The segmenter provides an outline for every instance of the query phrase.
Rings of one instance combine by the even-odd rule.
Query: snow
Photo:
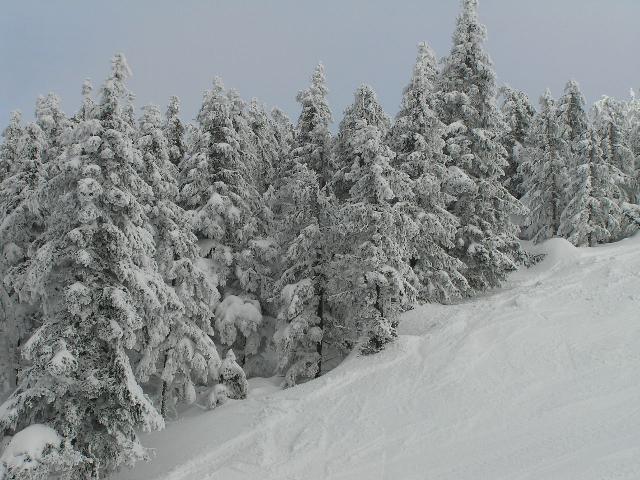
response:
[[[640,476],[640,324],[637,313],[640,300],[640,234],[619,243],[590,249],[577,249],[564,240],[554,239],[534,248],[548,256],[532,268],[513,274],[502,289],[458,305],[424,305],[404,315],[397,341],[380,354],[367,357],[354,355],[323,377],[284,391],[277,389],[280,379],[251,379],[248,400],[234,401],[208,412],[193,408],[179,421],[168,425],[166,431],[143,436],[143,443],[156,449],[157,459],[115,476],[120,479],[197,480],[224,478],[228,480],[399,479],[405,480],[431,478],[456,480],[499,479],[592,480],[606,478],[637,480]]]
[[[13,437],[0,457],[0,462],[9,467],[19,467],[28,464],[37,464],[42,460],[43,452],[47,446],[51,446],[55,448],[59,447],[61,443],[61,438],[56,431],[47,426],[39,424],[32,424],[19,432]]]
[[[232,295],[228,295],[217,307],[215,312],[216,318],[216,325],[221,332],[226,332],[229,328],[233,333],[226,335],[221,333],[221,341],[228,345],[232,344],[235,340],[235,326],[247,337],[257,330],[262,321],[262,316],[259,303],[255,300],[247,299]]]

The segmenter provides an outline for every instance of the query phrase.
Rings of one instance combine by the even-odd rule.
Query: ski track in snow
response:
[[[251,480],[379,480],[444,479],[459,480],[640,479],[640,235],[612,245],[589,249],[576,249],[563,240],[552,240],[538,248],[548,254],[542,263],[513,275],[502,289],[458,305],[425,305],[405,314],[397,342],[373,358],[353,355],[335,370],[318,379],[282,392],[274,386],[275,379],[253,379],[250,399],[207,412],[192,409],[178,422],[170,423],[165,431],[142,436],[144,444],[157,449],[157,459],[122,472],[115,478],[133,480]]]

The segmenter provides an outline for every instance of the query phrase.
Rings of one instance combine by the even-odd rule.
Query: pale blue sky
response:
[[[30,119],[37,95],[53,91],[62,96],[64,109],[71,115],[79,105],[81,84],[89,76],[97,87],[109,72],[111,55],[119,51],[125,52],[134,73],[129,86],[136,93],[138,106],[151,102],[165,107],[168,97],[174,94],[182,98],[184,119],[194,118],[204,91],[216,74],[222,77],[227,86],[237,88],[245,99],[256,97],[269,106],[278,105],[295,120],[298,116],[295,93],[306,86],[315,64],[321,60],[325,64],[334,119],[338,121],[359,83],[371,83],[388,113],[394,115],[411,71],[418,41],[428,41],[440,56],[447,54],[459,4],[458,0],[230,0],[226,1],[166,0],[4,0],[0,17],[0,128],[7,124],[10,110],[19,109]],[[606,94],[626,98],[631,87],[640,87],[640,0],[480,0],[480,17],[490,30],[488,46],[501,82],[526,91],[535,101],[548,86],[557,97],[568,78],[578,79],[589,103]]]

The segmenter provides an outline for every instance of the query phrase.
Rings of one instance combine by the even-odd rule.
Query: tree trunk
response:
[[[384,318],[384,314],[382,305],[380,301],[380,285],[376,283],[376,300],[374,308],[379,312],[381,317]]]
[[[317,315],[319,318],[319,323],[318,325],[324,334],[324,291],[320,289],[319,296],[319,300],[317,310]],[[318,362],[318,366],[315,378],[320,377],[321,373],[322,366],[323,346],[323,338],[318,343],[316,349],[319,356]]]
[[[163,381],[161,397],[161,416],[166,419],[166,417],[167,411],[166,413],[168,398],[168,385],[166,381]],[[164,365],[165,367],[168,359],[168,355],[165,355],[164,360]]]

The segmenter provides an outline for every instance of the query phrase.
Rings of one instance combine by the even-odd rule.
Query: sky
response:
[[[295,121],[299,113],[295,98],[297,92],[307,86],[315,65],[322,60],[326,69],[330,101],[336,125],[359,84],[368,83],[375,89],[385,110],[392,116],[398,111],[402,90],[410,77],[418,42],[427,41],[440,57],[449,53],[459,0],[132,0],[89,1],[85,0],[6,0],[0,14],[0,128],[7,125],[10,111],[18,109],[32,119],[36,97],[52,91],[60,95],[66,114],[74,114],[80,103],[82,81],[89,77],[97,88],[109,73],[111,56],[117,52],[124,52],[134,73],[128,86],[136,95],[137,107],[153,102],[164,109],[170,95],[181,97],[183,119],[194,119],[204,93],[215,76],[221,76],[227,86],[237,89],[245,99],[257,98],[269,107],[279,106]],[[589,104],[605,94],[626,99],[631,88],[640,88],[640,0],[480,0],[480,18],[490,32],[487,47],[496,67],[499,82],[526,91],[534,102],[547,87],[558,97],[568,79],[578,79]]]

